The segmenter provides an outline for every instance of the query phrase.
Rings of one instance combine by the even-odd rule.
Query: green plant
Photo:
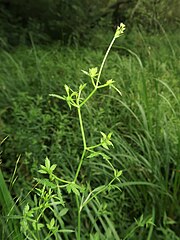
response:
[[[97,148],[110,157],[113,168],[123,170],[120,180],[113,183],[123,191],[114,188],[100,194],[86,205],[81,212],[81,237],[85,239],[123,239],[128,236],[128,240],[167,239],[178,239],[179,231],[178,221],[179,217],[179,191],[180,181],[179,168],[180,144],[179,98],[179,34],[167,32],[168,41],[164,35],[147,35],[136,30],[127,37],[125,42],[122,36],[123,49],[116,44],[113,48],[101,76],[101,83],[107,79],[116,79],[116,85],[123,93],[121,97],[107,86],[103,88],[83,106],[82,115],[88,146],[95,146],[99,141],[100,130],[106,133],[113,132],[113,148],[109,151],[102,147]],[[51,187],[53,198],[60,197],[55,187],[45,174],[45,183],[37,170],[39,164],[43,164],[46,156],[52,161],[50,165],[57,164],[53,174],[71,183],[74,178],[83,148],[79,126],[77,109],[72,106],[70,114],[66,102],[58,98],[48,97],[49,91],[63,96],[65,83],[74,89],[88,77],[83,75],[78,69],[84,69],[87,64],[91,67],[96,66],[103,57],[102,42],[98,43],[98,48],[83,47],[69,48],[57,45],[45,47],[35,45],[33,49],[21,46],[12,52],[1,51],[0,55],[3,60],[1,66],[0,87],[0,138],[8,137],[1,146],[1,170],[3,174],[3,180],[16,209],[10,217],[9,211],[1,212],[0,239],[6,239],[12,232],[11,223],[20,229],[17,215],[21,215],[23,206],[29,205],[29,211],[33,210],[34,216],[31,220],[36,220],[40,215],[39,222],[44,225],[39,232],[41,239],[49,236],[48,225],[54,217],[54,227],[59,226],[59,230],[76,230],[77,211],[75,198],[73,193],[68,193],[66,187],[60,189],[65,205],[57,204],[60,200],[49,201],[46,208],[42,204],[44,195],[48,196]],[[77,185],[85,186],[90,183],[88,193],[99,186],[106,185],[114,178],[114,171],[100,155],[91,159],[85,157],[77,180]],[[60,239],[74,239],[75,232],[56,232],[56,236]],[[0,188],[0,195],[5,195],[0,204],[2,210],[9,201],[2,184]],[[143,220],[152,220],[152,225],[138,227],[143,213]],[[36,224],[28,220],[31,231],[38,235]],[[92,85],[88,84],[83,90],[82,97],[86,97]],[[17,179],[14,185],[11,184],[13,169],[17,169],[14,179]],[[14,160],[21,155],[17,167]],[[32,185],[42,191],[32,189]],[[33,176],[37,178],[33,185]],[[34,198],[40,199],[36,204]],[[42,187],[47,184],[45,191]],[[40,207],[39,213],[36,208]]]
[[[104,152],[103,149],[109,150],[109,147],[114,145],[111,141],[111,132],[106,135],[105,133],[101,132],[101,137],[100,142],[92,146],[88,146],[88,144],[83,122],[82,109],[87,102],[99,89],[107,87],[114,88],[121,95],[120,91],[114,86],[114,82],[112,79],[108,80],[104,84],[100,84],[100,79],[105,62],[115,40],[121,36],[125,29],[125,25],[121,23],[117,29],[113,38],[107,50],[99,70],[99,72],[97,67],[93,68],[90,68],[88,72],[83,70],[81,71],[90,77],[93,89],[85,98],[83,95],[83,91],[87,84],[81,84],[78,89],[78,91],[73,91],[69,86],[65,85],[66,95],[62,96],[54,94],[50,94],[50,96],[66,101],[71,111],[74,106],[77,110],[78,116],[82,139],[83,145],[83,150],[73,180],[69,180],[63,179],[55,175],[54,171],[57,165],[55,164],[51,165],[50,160],[46,158],[44,167],[42,164],[39,172],[42,174],[48,175],[48,178],[36,179],[37,183],[43,186],[40,188],[35,187],[36,193],[33,200],[33,207],[30,207],[28,203],[23,210],[23,218],[21,221],[21,229],[27,239],[42,239],[42,233],[41,229],[44,228],[45,224],[41,222],[42,215],[45,218],[47,231],[45,239],[49,239],[52,235],[57,236],[57,234],[61,232],[65,233],[75,231],[70,229],[59,229],[53,216],[50,221],[45,217],[44,212],[48,209],[50,209],[56,218],[57,220],[67,213],[68,209],[66,207],[61,193],[65,187],[68,194],[74,193],[75,197],[77,213],[77,228],[75,229],[76,239],[81,240],[81,215],[83,210],[93,199],[97,199],[99,194],[110,190],[114,188],[119,188],[114,184],[115,180],[120,181],[119,178],[123,172],[114,168],[107,153]],[[101,156],[110,167],[114,174],[114,177],[106,184],[98,186],[92,190],[90,184],[91,183],[82,184],[80,174],[83,163],[86,159],[92,159]],[[59,205],[63,208],[59,213],[56,208]],[[65,225],[61,219],[59,220],[61,227]]]

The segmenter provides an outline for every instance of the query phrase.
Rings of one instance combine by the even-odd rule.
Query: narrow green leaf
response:
[[[70,184],[69,183],[66,187],[68,193],[71,193],[72,189]]]
[[[83,70],[81,70],[84,74],[89,76],[89,73],[87,71]]]
[[[53,164],[50,168],[51,171],[53,172],[55,169],[57,165],[58,164]]]
[[[101,157],[102,156],[104,160],[110,160],[111,158],[107,155],[105,153],[101,153]]]
[[[102,154],[100,153],[102,152],[93,152],[88,156],[87,157],[87,158],[91,158],[96,157]]]
[[[66,215],[66,213],[70,210],[68,208],[64,208],[59,212],[59,216],[62,217],[65,215]]]
[[[69,86],[65,84],[64,87],[68,96],[69,96],[69,90],[70,90]]]
[[[52,230],[54,228],[55,222],[54,218],[52,218],[49,224],[46,224],[49,230]]]
[[[85,88],[87,84],[86,83],[84,84],[80,84],[79,89],[81,91]]]
[[[66,229],[62,229],[58,232],[69,233],[75,232],[73,231],[75,230]]]
[[[50,161],[47,156],[45,160],[45,165],[47,169],[50,169]]]
[[[93,189],[93,192],[98,192],[104,190],[106,187],[106,185],[102,185],[100,186],[96,187],[98,188]]]
[[[47,174],[47,171],[43,170],[38,170],[38,172],[43,174]]]
[[[65,100],[65,98],[56,94],[49,94],[49,96],[59,98],[57,99]]]

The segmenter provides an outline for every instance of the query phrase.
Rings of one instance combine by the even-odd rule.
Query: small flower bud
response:
[[[121,36],[119,35],[122,35],[124,33],[125,29],[125,24],[121,23],[120,26],[117,27],[114,37],[117,38]]]

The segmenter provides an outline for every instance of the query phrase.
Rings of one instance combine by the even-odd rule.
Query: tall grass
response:
[[[116,43],[109,57],[102,74],[102,80],[112,79],[116,81],[116,87],[121,90],[122,96],[118,95],[113,89],[104,89],[88,102],[82,115],[84,119],[84,128],[88,138],[88,146],[96,144],[99,138],[98,132],[113,132],[113,142],[114,148],[108,153],[115,168],[124,170],[120,182],[115,184],[121,191],[115,188],[96,198],[85,207],[81,217],[81,227],[82,239],[149,239],[178,239],[179,234],[178,221],[180,214],[178,195],[179,195],[180,179],[179,174],[180,160],[179,81],[179,44],[177,35],[155,36],[145,37],[142,33],[138,32],[130,37],[134,40],[123,39]],[[57,163],[56,174],[70,181],[75,175],[76,168],[80,158],[79,153],[82,149],[81,139],[78,134],[79,129],[76,112],[72,110],[70,114],[68,108],[63,102],[48,97],[48,93],[64,94],[64,83],[71,85],[73,89],[89,78],[81,73],[80,69],[97,66],[103,57],[103,51],[100,47],[95,50],[87,48],[68,49],[57,46],[45,49],[35,46],[31,48],[20,48],[10,53],[4,52],[0,53],[2,58],[0,83],[1,87],[0,96],[1,113],[0,111],[1,138],[8,137],[2,144],[2,154],[1,175],[0,200],[4,210],[1,224],[2,240],[14,231],[20,232],[20,227],[14,219],[25,204],[24,200],[31,205],[34,200],[31,192],[33,177],[39,177],[37,171],[42,163],[47,155],[53,165]],[[90,183],[89,187],[95,188],[100,185],[107,184],[113,177],[113,170],[99,158],[84,160],[80,174],[80,184]],[[67,225],[69,229],[75,229],[76,207],[69,195],[64,197],[67,202],[67,207],[72,210],[61,216],[54,205],[56,220],[63,230]],[[9,180],[13,174],[16,160],[21,153],[21,156],[17,170],[18,178],[10,194],[4,179]],[[73,233],[62,232],[57,239],[73,239]],[[12,221],[7,218],[12,206],[14,211],[11,217]],[[125,42],[125,47],[120,49],[121,41]],[[45,212],[44,219],[48,218],[50,213]],[[47,232],[42,233],[41,238],[47,237]],[[9,202],[8,209],[4,206]]]

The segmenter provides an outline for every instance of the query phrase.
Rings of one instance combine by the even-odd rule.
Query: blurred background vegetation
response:
[[[9,45],[14,46],[21,44],[27,44],[31,42],[32,38],[35,43],[48,43],[59,40],[65,44],[83,42],[92,38],[93,34],[92,33],[96,34],[96,32],[99,27],[105,31],[115,28],[120,22],[124,22],[128,27],[129,31],[136,26],[140,27],[149,32],[162,31],[162,25],[165,30],[174,30],[179,27],[180,5],[178,0],[105,0],[98,1],[96,0],[73,0],[69,1],[63,0],[46,0],[28,1],[18,0],[14,1],[8,0],[0,0],[0,42],[2,46],[9,44]]]
[[[100,196],[99,201],[93,201],[85,210],[82,215],[82,232],[85,239],[89,239],[89,233],[96,234],[97,227],[106,240],[123,239],[130,233],[128,240],[179,240],[180,233],[179,222],[180,215],[179,200],[180,178],[180,123],[179,110],[180,94],[179,90],[180,42],[179,36],[180,16],[180,0],[51,0],[13,0],[0,0],[0,107],[0,152],[1,158],[0,169],[3,173],[4,179],[8,187],[10,205],[4,196],[2,176],[0,174],[0,215],[0,239],[8,239],[16,225],[20,232],[19,221],[15,222],[13,218],[15,213],[11,212],[11,207],[17,205],[16,215],[21,215],[26,201],[32,206],[33,198],[31,193],[34,182],[34,177],[39,177],[39,165],[44,163],[45,156],[58,165],[56,174],[65,178],[73,179],[74,174],[82,147],[82,140],[80,134],[76,111],[69,112],[68,106],[63,102],[49,97],[49,93],[64,95],[64,83],[75,89],[83,82],[89,82],[88,78],[82,74],[81,69],[88,70],[89,67],[98,67],[103,59],[104,53],[113,35],[117,25],[121,22],[125,23],[127,27],[124,35],[115,43],[109,56],[102,75],[102,81],[112,78],[122,93],[121,97],[111,90],[103,90],[91,99],[83,113],[85,129],[88,136],[88,145],[95,144],[99,141],[99,131],[113,132],[113,143],[115,147],[111,151],[110,156],[115,167],[123,170],[120,184],[121,192],[116,189],[109,193]],[[86,182],[91,183],[92,188],[109,181],[113,174],[101,159],[84,160],[80,183]],[[72,197],[64,193],[70,211],[63,218],[64,223],[74,230],[76,226],[76,211]],[[142,228],[135,232],[131,232],[136,224],[135,219],[139,219],[143,213],[145,219],[152,219],[154,224],[149,228]],[[73,235],[63,235],[61,239],[74,239]],[[49,219],[49,212],[44,220]],[[13,220],[7,217],[11,214]],[[88,86],[85,91],[90,91]]]

